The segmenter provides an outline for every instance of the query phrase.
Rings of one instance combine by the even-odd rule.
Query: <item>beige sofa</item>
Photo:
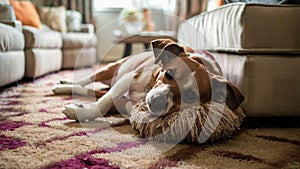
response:
[[[222,69],[223,75],[238,87],[246,97],[242,106],[245,110],[247,116],[300,116],[300,80],[299,76],[300,72],[300,24],[299,20],[300,12],[300,5],[265,5],[238,3],[228,4],[215,10],[198,15],[184,22],[179,26],[178,39],[180,43],[190,46],[195,49],[211,51]]]
[[[24,75],[25,69],[24,44],[24,37],[21,31],[15,27],[0,23],[0,87],[11,83],[20,80]],[[21,24],[19,23],[15,25],[20,28]]]

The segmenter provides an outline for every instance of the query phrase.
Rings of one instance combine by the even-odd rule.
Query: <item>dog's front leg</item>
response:
[[[99,98],[97,102],[92,103],[88,104],[74,104],[66,105],[63,109],[62,111],[68,118],[77,120],[78,121],[93,120],[98,117],[100,117],[106,115],[109,110],[113,105],[113,101],[112,96],[110,92],[107,92],[107,93],[100,98]]]
[[[91,120],[106,115],[107,113],[111,108],[114,104],[114,101],[116,101],[124,95],[128,91],[131,81],[134,77],[137,74],[133,72],[130,72],[121,77],[112,87],[107,93],[100,98],[99,98],[97,102],[92,103],[88,104],[74,104],[68,105],[64,107],[63,112],[65,115],[71,119],[80,120],[78,121]]]

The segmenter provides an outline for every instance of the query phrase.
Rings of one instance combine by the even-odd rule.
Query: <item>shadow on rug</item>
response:
[[[74,72],[70,70],[66,70],[40,78],[33,82],[23,83],[17,86],[4,89],[0,92],[0,168],[26,168],[30,169],[37,168],[126,168],[220,168],[300,168],[300,129],[295,127],[291,128],[253,128],[249,129],[243,128],[239,133],[228,140],[205,145],[193,145],[181,144],[175,145],[166,151],[162,151],[166,145],[151,143],[140,139],[137,133],[125,118],[117,114],[109,116],[106,120],[101,122],[101,118],[97,121],[84,124],[84,128],[80,124],[66,118],[61,112],[62,105],[72,103],[87,103],[94,100],[90,98],[66,96],[54,96],[50,88],[62,78],[73,78]],[[88,74],[94,72],[95,68],[76,70],[80,74]]]

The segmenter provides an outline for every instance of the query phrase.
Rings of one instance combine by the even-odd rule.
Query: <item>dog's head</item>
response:
[[[198,57],[190,57],[190,53],[194,52],[191,48],[179,45],[171,40],[165,39],[160,39],[151,42],[155,58],[155,64],[161,64],[162,68],[155,78],[155,83],[152,89],[147,93],[146,100],[148,108],[153,115],[165,115],[171,112],[178,111],[186,107],[193,105],[199,105],[206,102],[213,101],[226,104],[231,110],[238,108],[244,99],[244,97],[237,88],[228,81],[220,76],[214,74],[209,71],[203,61]]]

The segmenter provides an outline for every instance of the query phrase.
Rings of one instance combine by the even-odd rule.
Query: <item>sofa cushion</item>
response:
[[[61,48],[62,44],[62,40],[60,34],[57,32],[50,29],[46,27],[41,28],[43,29],[38,29],[34,27],[29,26],[25,26],[23,27],[23,31],[25,38],[25,47],[26,49],[31,48]]]
[[[63,57],[62,68],[77,68],[81,67],[90,66],[96,63],[96,48],[94,47],[89,47],[91,48],[87,48],[79,49],[81,48],[75,49],[66,49],[62,51],[63,53]]]
[[[25,60],[25,77],[34,78],[38,77],[51,72],[60,70],[61,69],[62,61],[62,53],[60,49],[26,49],[25,52],[26,57]]]
[[[10,0],[10,4],[13,6],[14,10],[17,20],[20,20],[24,26],[25,25],[33,26],[39,28],[41,27],[41,25],[40,18],[34,5],[32,2],[27,0],[21,1]]]
[[[200,49],[232,52],[245,53],[249,52],[254,53],[260,52],[269,53],[282,53],[291,52],[300,53],[300,22],[298,22],[300,14],[300,6],[296,5],[267,5],[257,4],[235,3],[225,5],[215,10],[198,15],[184,22],[179,26],[178,37],[179,41],[195,49]]]
[[[63,44],[63,49],[70,48],[77,48],[88,47],[92,47],[96,46],[97,40],[95,34],[83,33],[64,33],[66,34],[62,34]]]
[[[15,28],[11,26],[5,25],[0,23],[0,51],[6,51],[23,50],[24,48],[24,37],[22,33]]]

